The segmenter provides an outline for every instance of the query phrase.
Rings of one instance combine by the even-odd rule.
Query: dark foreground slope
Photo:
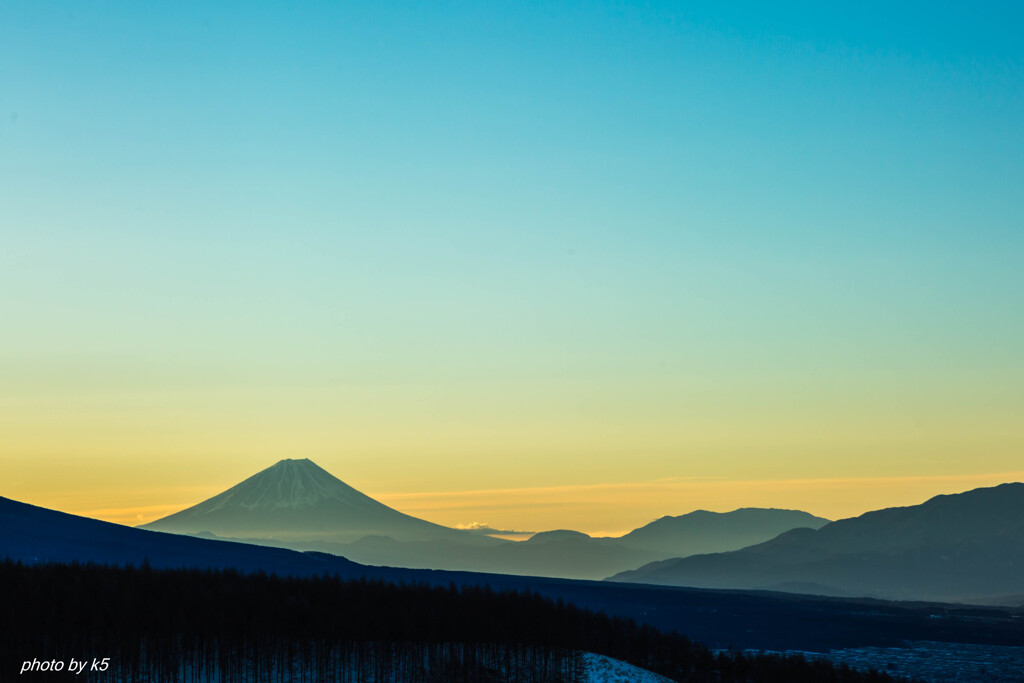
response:
[[[296,577],[325,575],[447,587],[488,585],[497,590],[531,591],[583,607],[635,620],[666,631],[676,630],[712,647],[818,650],[841,647],[900,645],[905,639],[1002,645],[1024,645],[1024,614],[1013,610],[968,608],[961,606],[905,604],[868,600],[845,600],[787,594],[703,590],[500,575],[362,566],[340,557],[151,532],[69,515],[0,498],[0,559],[9,558],[33,565],[79,561],[123,566],[233,568],[246,572],[264,572]],[[116,618],[116,608],[107,613]]]
[[[800,681],[882,682],[892,680],[884,674],[863,674],[825,662],[806,662],[802,657],[715,655],[684,637],[543,598],[536,594],[452,585],[446,588],[320,578],[293,579],[235,573],[55,565],[28,566],[0,562],[0,597],[5,638],[0,641],[0,679],[10,680],[28,667],[24,680],[33,680],[32,661],[52,661],[72,652],[84,657],[98,652],[110,662],[101,679],[113,683],[148,680],[281,681],[375,681],[379,683],[584,683],[579,652],[589,651],[621,659],[681,682]]]
[[[662,561],[611,577],[613,581],[712,588],[775,589],[822,594],[872,596],[897,599],[972,601],[997,601],[1002,597],[1014,604],[1024,589],[1024,484],[1014,483],[952,495],[939,495],[920,505],[874,511],[855,518],[835,521],[817,530],[795,529],[767,542],[741,550]]]
[[[0,497],[0,557],[30,564],[79,562],[116,565],[147,564],[155,568],[176,568],[183,567],[225,569],[230,568],[248,572],[262,571],[291,576],[310,576],[328,573],[351,577],[362,576],[363,567],[344,558],[247,544],[197,538],[137,529],[42,508]]]

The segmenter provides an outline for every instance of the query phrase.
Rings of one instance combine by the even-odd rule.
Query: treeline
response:
[[[0,563],[0,600],[3,637],[0,641],[0,680],[12,680],[25,660],[111,658],[109,672],[76,676],[115,683],[163,681],[287,682],[504,683],[576,683],[585,679],[579,652],[589,651],[617,658],[682,682],[820,681],[850,683],[892,681],[888,675],[781,655],[714,654],[683,636],[518,591],[496,592],[487,587],[465,586],[396,585],[379,581],[280,577],[224,571],[160,570],[83,565],[28,566],[8,561]],[[43,680],[46,674],[25,674],[19,680]]]

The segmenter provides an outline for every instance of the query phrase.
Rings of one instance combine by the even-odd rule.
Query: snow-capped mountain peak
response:
[[[221,537],[277,539],[325,539],[335,541],[350,541],[370,535],[390,536],[400,540],[419,540],[467,537],[467,533],[415,518],[393,509],[356,490],[308,459],[284,459],[261,471],[219,494],[182,511],[144,525],[148,529],[190,534],[209,532]]]
[[[378,510],[385,506],[344,483],[307,458],[303,459],[284,459],[208,501],[207,511],[235,506],[251,510],[270,510],[283,508],[298,509],[313,507],[324,501],[338,501],[354,508],[371,508]]]

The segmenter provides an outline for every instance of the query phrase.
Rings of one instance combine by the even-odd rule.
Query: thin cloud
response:
[[[741,507],[768,507],[800,509],[831,519],[855,516],[872,509],[921,503],[938,494],[946,494],[1012,481],[1024,481],[1024,471],[1000,473],[865,477],[827,477],[772,479],[728,479],[724,477],[678,478],[646,481],[499,489],[380,494],[373,496],[404,512],[444,523],[477,514],[507,518],[517,510],[531,526],[543,518],[546,526],[589,529],[634,528],[664,515],[678,515],[701,509],[725,512]]]
[[[535,534],[535,531],[510,530],[504,529],[496,529],[485,523],[477,522],[472,522],[468,524],[457,524],[456,528],[476,534],[485,535],[518,536],[531,536]]]
[[[374,496],[391,501],[428,501],[444,499],[474,498],[495,494],[510,496],[554,495],[619,491],[636,491],[669,490],[691,487],[695,484],[712,487],[736,487],[795,488],[843,487],[853,485],[902,485],[910,483],[956,483],[985,482],[995,479],[1003,481],[1024,480],[1024,471],[958,475],[889,476],[881,477],[836,477],[769,479],[728,479],[723,476],[677,477],[635,482],[625,482],[535,487],[478,489],[454,491],[380,493]]]

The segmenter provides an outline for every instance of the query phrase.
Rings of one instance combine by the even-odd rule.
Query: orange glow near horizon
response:
[[[936,495],[947,494],[1014,481],[1024,481],[1024,471],[971,475],[789,479],[769,480],[730,480],[714,478],[677,478],[649,481],[520,488],[419,492],[363,492],[400,511],[441,524],[464,527],[474,522],[507,531],[541,531],[568,527],[595,536],[618,536],[665,515],[680,515],[698,509],[726,512],[741,507],[768,507],[800,509],[832,520],[855,516],[874,509],[918,504]],[[142,497],[162,497],[175,502],[117,507],[89,507],[91,501],[81,495],[54,495],[47,500],[23,501],[120,524],[137,525],[168,515],[221,492],[215,487],[152,489]],[[526,536],[497,535],[519,541]]]

